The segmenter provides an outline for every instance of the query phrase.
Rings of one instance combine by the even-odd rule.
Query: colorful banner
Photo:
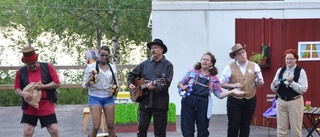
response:
[[[90,50],[86,51],[85,55],[86,53],[86,63],[89,64],[93,63],[93,62],[97,61],[98,57],[98,50]]]

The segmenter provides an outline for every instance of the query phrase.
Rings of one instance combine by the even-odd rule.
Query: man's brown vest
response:
[[[231,72],[230,83],[236,83],[238,82],[245,86],[241,89],[245,91],[245,92],[244,96],[240,96],[232,94],[231,95],[236,98],[238,99],[242,99],[244,98],[249,99],[255,96],[256,91],[256,87],[254,79],[255,75],[255,64],[252,62],[248,61],[247,67],[246,68],[244,76],[241,72],[241,71],[236,63],[236,62],[231,63],[230,66]]]

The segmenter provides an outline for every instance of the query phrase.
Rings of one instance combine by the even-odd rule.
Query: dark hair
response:
[[[107,59],[107,63],[111,62],[110,61],[110,58],[109,60],[110,56],[110,50],[108,46],[104,45],[103,46],[102,45],[98,51],[98,54],[100,54],[100,51],[103,50],[108,52],[109,54],[109,56]]]
[[[284,57],[288,54],[293,54],[293,55],[295,58],[296,59],[300,58],[299,57],[296,51],[297,50],[291,49],[287,49],[284,53]]]
[[[109,52],[110,55],[110,51],[110,50],[108,46],[104,45],[103,46],[102,45],[98,51],[98,55],[102,49],[103,50],[104,50]]]
[[[214,55],[210,52],[206,52],[201,58],[202,60],[203,56],[208,55],[211,57],[211,61],[213,65],[209,68],[210,75],[214,76],[214,75],[218,74],[218,71],[216,67],[215,66],[216,60]],[[201,64],[202,63],[198,62],[194,65],[194,69],[196,70],[200,70],[201,68]]]

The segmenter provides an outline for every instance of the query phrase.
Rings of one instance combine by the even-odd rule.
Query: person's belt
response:
[[[301,97],[301,95],[296,96],[291,98],[283,97],[282,97],[278,95],[277,94],[278,98],[279,98],[285,101],[289,101],[297,99]]]

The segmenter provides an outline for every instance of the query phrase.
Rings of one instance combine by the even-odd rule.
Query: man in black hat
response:
[[[57,120],[55,112],[55,104],[57,100],[56,90],[60,85],[60,81],[57,73],[53,65],[49,63],[38,62],[38,54],[35,53],[35,49],[30,46],[23,48],[23,56],[21,60],[26,66],[21,67],[17,72],[14,84],[14,89],[16,94],[22,98],[22,105],[21,107],[23,111],[21,122],[24,126],[24,130],[23,135],[25,137],[32,137],[35,131],[35,127],[37,124],[38,120],[40,120],[41,128],[46,127],[51,136],[52,137],[59,137],[59,130],[57,124]],[[41,99],[37,108],[27,103],[26,100],[33,100],[33,95],[25,90],[29,84],[34,84],[33,88],[41,91]]]
[[[256,106],[256,87],[261,87],[264,83],[260,67],[255,63],[247,60],[247,54],[244,46],[238,43],[233,46],[229,55],[231,59],[235,59],[236,60],[224,68],[222,75],[220,79],[221,87],[230,90],[235,89],[239,89],[246,92],[242,95],[231,94],[231,96],[228,96],[227,103],[228,129],[227,137],[249,137],[250,131],[250,124],[254,114]]]
[[[139,102],[139,117],[138,137],[147,137],[147,132],[152,115],[154,119],[154,133],[156,137],[166,137],[167,116],[169,100],[169,96],[168,89],[171,83],[173,76],[173,66],[171,62],[167,60],[163,54],[167,53],[167,48],[161,39],[154,39],[154,41],[147,44],[148,49],[152,52],[152,57],[146,60],[141,63],[128,74],[128,87],[132,90],[138,89],[140,85],[134,85],[136,78],[143,78],[146,85],[146,89],[142,89],[143,95],[135,102]],[[159,82],[158,79],[163,79],[163,82]]]

